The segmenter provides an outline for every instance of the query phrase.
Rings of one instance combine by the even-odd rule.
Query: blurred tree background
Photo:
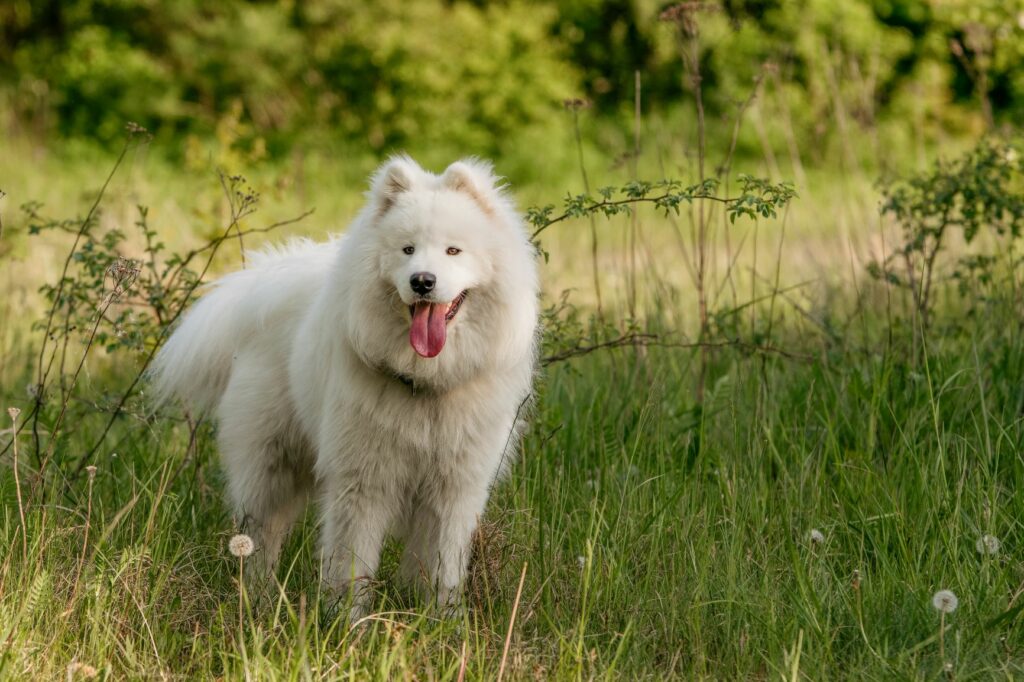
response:
[[[135,121],[152,131],[168,154],[187,160],[218,139],[249,160],[282,158],[296,149],[370,150],[378,156],[399,148],[440,148],[501,158],[535,149],[568,98],[582,98],[594,103],[587,135],[620,134],[627,140],[632,125],[635,71],[642,73],[643,110],[651,121],[692,111],[692,85],[684,76],[677,27],[658,19],[667,5],[645,0],[374,0],[199,1],[195,0],[9,0],[0,4],[0,108],[6,133],[38,140],[79,139],[114,147],[126,121]],[[874,146],[890,144],[889,131],[909,148],[950,135],[972,135],[1024,116],[1024,4],[1017,0],[721,0],[702,15],[699,50],[705,103],[710,116],[730,117],[757,86],[770,106],[740,142],[740,154],[777,143],[779,148],[810,145],[802,162],[812,165],[830,150],[849,156],[862,147],[849,139],[867,131]]]

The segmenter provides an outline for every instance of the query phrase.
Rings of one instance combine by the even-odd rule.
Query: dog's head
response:
[[[376,279],[376,315],[384,317],[377,326],[390,340],[378,349],[360,348],[361,354],[373,356],[386,351],[385,363],[396,371],[415,376],[440,375],[460,364],[463,369],[491,361],[494,353],[518,352],[510,346],[531,345],[536,322],[538,285],[534,253],[520,219],[488,164],[475,160],[456,161],[438,176],[424,170],[405,156],[390,159],[373,177],[368,204],[359,223],[359,249],[361,262],[373,268],[364,274]],[[404,349],[394,346],[395,333],[401,332]]]

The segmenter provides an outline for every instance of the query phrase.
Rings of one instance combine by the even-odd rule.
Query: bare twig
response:
[[[590,105],[585,100],[573,99],[565,103],[572,113],[573,126],[581,175],[585,192],[589,195],[591,191],[584,161],[582,140],[579,122],[579,110]],[[591,239],[591,252],[593,281],[597,303],[597,314],[600,319],[603,315],[603,311],[598,264],[598,245],[596,221],[592,212],[589,216]]]
[[[544,366],[590,354],[597,351],[632,346],[648,346],[681,349],[699,349],[736,348],[748,352],[777,355],[790,359],[805,361],[813,360],[813,356],[793,352],[773,346],[760,345],[738,340],[728,340],[701,342],[678,342],[662,340],[658,335],[647,333],[628,333],[611,340],[587,346],[578,346],[543,357],[540,363]]]

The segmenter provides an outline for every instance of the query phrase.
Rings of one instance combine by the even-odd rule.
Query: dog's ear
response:
[[[442,186],[451,190],[464,193],[475,201],[485,213],[491,214],[495,212],[500,195],[500,191],[497,185],[498,181],[494,175],[492,167],[489,163],[474,159],[465,159],[452,163],[444,172],[441,178]]]
[[[401,155],[391,158],[375,172],[371,182],[370,197],[376,206],[377,215],[383,215],[392,207],[400,195],[410,190],[423,171],[409,156]]]

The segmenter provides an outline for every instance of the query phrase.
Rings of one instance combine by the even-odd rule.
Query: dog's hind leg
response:
[[[313,486],[312,470],[300,438],[296,435],[292,412],[282,392],[278,366],[266,359],[239,358],[220,406],[219,444],[228,481],[228,490],[234,513],[243,531],[252,536],[257,547],[252,563],[256,579],[267,579],[272,576],[284,541],[293,524],[303,512]]]

